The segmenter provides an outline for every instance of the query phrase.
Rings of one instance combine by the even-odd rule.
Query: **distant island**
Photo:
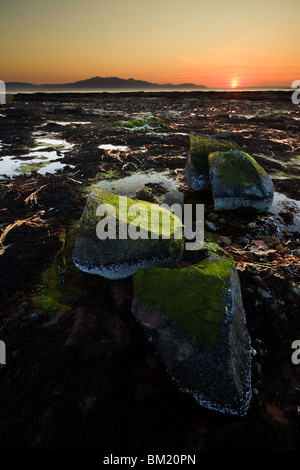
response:
[[[140,80],[136,80],[132,78],[128,79],[123,79],[116,77],[105,77],[105,78],[96,76],[92,78],[71,83],[57,84],[37,84],[17,82],[6,82],[6,90],[8,93],[25,92],[56,92],[79,91],[89,91],[134,90],[138,91],[151,90],[197,90],[206,89],[207,87],[203,85],[198,85],[191,83],[184,83],[175,85],[170,83],[164,84],[158,84]]]

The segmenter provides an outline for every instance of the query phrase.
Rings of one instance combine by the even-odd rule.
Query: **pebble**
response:
[[[223,245],[228,246],[230,245],[232,241],[231,242],[231,238],[224,236],[220,236],[220,241],[221,241]]]
[[[245,237],[241,237],[243,236],[239,237],[236,239],[236,243],[242,246],[244,246],[250,243],[250,242],[249,238]]]
[[[33,313],[29,315],[28,318],[30,320],[35,320],[39,318],[39,315],[37,313]]]
[[[216,226],[211,222],[205,222],[205,228],[207,231],[214,232],[217,230]]]
[[[260,285],[263,284],[263,281],[261,277],[257,275],[252,277],[253,282],[255,282],[255,283]]]
[[[11,331],[17,329],[19,325],[19,320],[15,318],[11,319],[5,320],[4,327],[7,331]]]
[[[262,368],[260,363],[256,362],[254,362],[253,365],[253,370],[257,372],[256,373],[260,376],[262,375]]]
[[[294,251],[292,252],[294,256],[300,256],[300,249],[294,249],[296,250],[292,250]]]

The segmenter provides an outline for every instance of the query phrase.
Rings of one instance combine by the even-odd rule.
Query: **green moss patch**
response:
[[[264,169],[257,163],[255,159],[245,152],[232,150],[227,152],[214,152],[209,155],[209,164],[211,168],[215,169],[219,177],[223,184],[231,186],[252,186],[258,183],[260,179],[267,175]]]
[[[140,228],[149,232],[149,237],[151,239],[150,232],[153,232],[153,227],[151,227],[151,219],[155,214],[159,222],[157,228],[159,237],[167,236],[169,233],[169,229],[167,228],[162,215],[166,216],[165,220],[170,220],[170,238],[173,239],[176,229],[179,225],[182,226],[181,221],[172,213],[166,209],[160,208],[159,205],[137,199],[135,200],[129,198],[105,191],[99,188],[95,188],[87,199],[87,201],[84,212],[81,219],[81,224],[86,227],[95,228],[97,223],[101,220],[101,216],[97,216],[96,212],[99,205],[106,204],[112,205],[115,209],[117,221],[126,221],[127,217],[127,224],[133,223],[138,216],[139,220],[139,224]],[[129,208],[136,204],[142,204],[144,209],[133,215],[128,213]],[[120,200],[123,200],[125,208],[125,202],[127,199],[127,211],[120,211]],[[177,239],[174,244],[183,245],[183,239]]]
[[[143,129],[150,130],[155,129],[163,125],[162,121],[152,116],[144,116],[146,117],[134,118],[133,118],[128,121],[121,120],[108,126],[108,129],[114,130],[118,130],[124,128],[133,130],[136,129],[140,129],[145,128]]]
[[[208,171],[208,157],[210,153],[218,151],[223,152],[228,151],[232,149],[239,150],[240,148],[237,144],[232,142],[226,141],[219,141],[211,137],[204,135],[190,134],[190,154],[191,160],[194,166],[199,170]]]
[[[61,252],[57,254],[57,257],[52,265],[43,272],[40,286],[32,297],[31,302],[33,307],[42,309],[45,313],[52,314],[58,311],[62,314],[72,309],[70,299],[76,298],[76,290],[70,290],[70,288],[66,281],[68,276],[70,277],[70,272],[77,274],[78,271],[72,262],[71,255],[74,244],[75,234],[75,225],[77,226],[78,222],[74,223],[74,228],[72,225],[68,235],[68,243],[67,241],[64,232],[60,232],[58,235],[62,242],[62,248]]]
[[[180,326],[186,334],[208,348],[213,349],[217,344],[222,322],[225,316],[224,295],[228,286],[228,282],[234,263],[230,257],[214,261],[206,259],[196,265],[181,269],[155,268],[141,269],[133,276],[134,284],[140,305],[147,307],[154,307],[160,309],[170,321]]]
[[[96,178],[97,180],[110,179],[114,179],[118,178],[118,176],[115,171],[109,170],[107,171],[101,172],[97,174]]]
[[[25,162],[21,164],[17,171],[20,173],[26,173],[30,172],[37,171],[42,168],[45,164],[44,162],[38,163],[25,163]]]

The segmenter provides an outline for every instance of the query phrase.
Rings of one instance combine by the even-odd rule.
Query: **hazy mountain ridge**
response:
[[[207,87],[203,85],[198,85],[191,83],[186,83],[175,85],[170,83],[164,84],[159,84],[140,80],[136,80],[132,78],[128,79],[123,79],[116,77],[95,77],[70,83],[58,84],[44,84],[38,85],[30,83],[16,82],[6,82],[6,88],[7,92],[26,91],[51,91],[90,90],[108,90],[137,89],[135,90],[156,89],[158,90],[163,89],[172,89],[176,90],[181,89],[191,90],[206,89]]]

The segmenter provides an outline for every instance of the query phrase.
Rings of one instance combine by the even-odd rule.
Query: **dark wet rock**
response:
[[[152,193],[159,195],[164,194],[170,191],[169,190],[169,189],[165,187],[163,183],[146,183],[145,186],[151,189]]]
[[[39,317],[39,315],[37,313],[33,313],[29,315],[28,318],[29,320],[34,321],[38,319]]]
[[[231,149],[239,149],[238,145],[234,143],[225,141],[218,141],[217,139],[204,135],[199,135],[191,133],[190,136],[190,148],[186,162],[185,171],[185,178],[186,184],[195,190],[206,190],[211,188],[211,183],[209,173],[209,168],[208,157],[210,153],[218,151],[227,151]]]
[[[10,319],[6,320],[3,326],[4,326],[5,330],[10,331],[12,331],[18,328],[20,323],[18,319],[16,318],[12,318],[14,319]]]
[[[263,213],[269,209],[273,201],[273,183],[271,178],[259,164],[255,160],[255,159],[246,153],[238,150],[231,150],[227,152],[217,152],[209,154],[210,177],[213,189],[214,205],[215,210],[220,211],[226,211],[238,209],[248,209]]]
[[[289,211],[280,211],[279,214],[286,224],[292,224],[294,222],[295,214],[293,212]]]
[[[84,307],[78,307],[70,313],[74,316],[74,323],[65,342],[65,347],[74,347],[83,349],[87,355],[110,354],[116,350],[125,346],[129,345],[130,341],[129,333],[126,327],[120,317],[110,312],[106,312],[102,310],[91,309]]]
[[[257,290],[257,291],[262,297],[268,299],[272,299],[273,297],[271,293],[266,290],[259,287]]]
[[[73,260],[76,266],[83,271],[113,279],[118,279],[130,276],[139,268],[150,266],[170,266],[178,262],[182,255],[184,243],[182,238],[175,239],[175,233],[182,228],[181,220],[165,209],[161,209],[158,205],[143,201],[126,198],[107,192],[96,187],[89,195],[79,224],[73,256]],[[107,211],[107,216],[103,217],[96,215],[97,209],[102,204],[107,204],[115,208],[118,230],[108,238],[102,239],[97,237],[96,229],[101,220],[101,224],[112,227],[116,226],[113,211]],[[165,226],[159,226],[156,230],[151,224],[151,219],[154,213],[158,218],[161,211],[171,220],[170,237],[162,238],[167,235]],[[139,218],[139,211],[133,215],[127,214],[127,210],[119,210],[120,199],[127,208],[131,208],[135,204],[142,204],[147,209],[147,213],[143,213]],[[143,236],[136,239],[119,237],[121,227],[126,233],[130,230],[135,230],[139,227],[138,233]]]
[[[233,260],[220,254],[220,248],[216,247],[215,253],[211,249],[209,257],[197,264],[180,269],[152,268],[139,270],[134,276],[135,297],[132,308],[133,314],[140,323],[148,339],[154,344],[170,375],[183,391],[193,395],[197,402],[206,407],[223,412],[244,416],[247,412],[251,396],[250,361],[250,340],[245,321],[245,314],[242,302],[239,279]]]
[[[263,281],[261,277],[257,275],[256,275],[252,277],[253,282],[254,282],[259,285],[262,285],[263,283]]]
[[[135,196],[137,199],[155,203],[157,201],[151,190],[147,188],[143,188],[138,191],[137,191]]]
[[[206,223],[205,221],[205,229],[210,232],[216,232],[217,229],[215,225],[211,222],[207,221]]]
[[[246,237],[241,236],[236,239],[236,243],[242,246],[245,246],[250,243],[250,239]]]
[[[47,131],[48,132],[61,132],[63,129],[65,127],[60,124],[53,122],[49,122],[44,126],[40,129]]]
[[[127,163],[122,166],[122,170],[125,171],[132,172],[137,171],[138,167],[138,166],[131,162]]]

